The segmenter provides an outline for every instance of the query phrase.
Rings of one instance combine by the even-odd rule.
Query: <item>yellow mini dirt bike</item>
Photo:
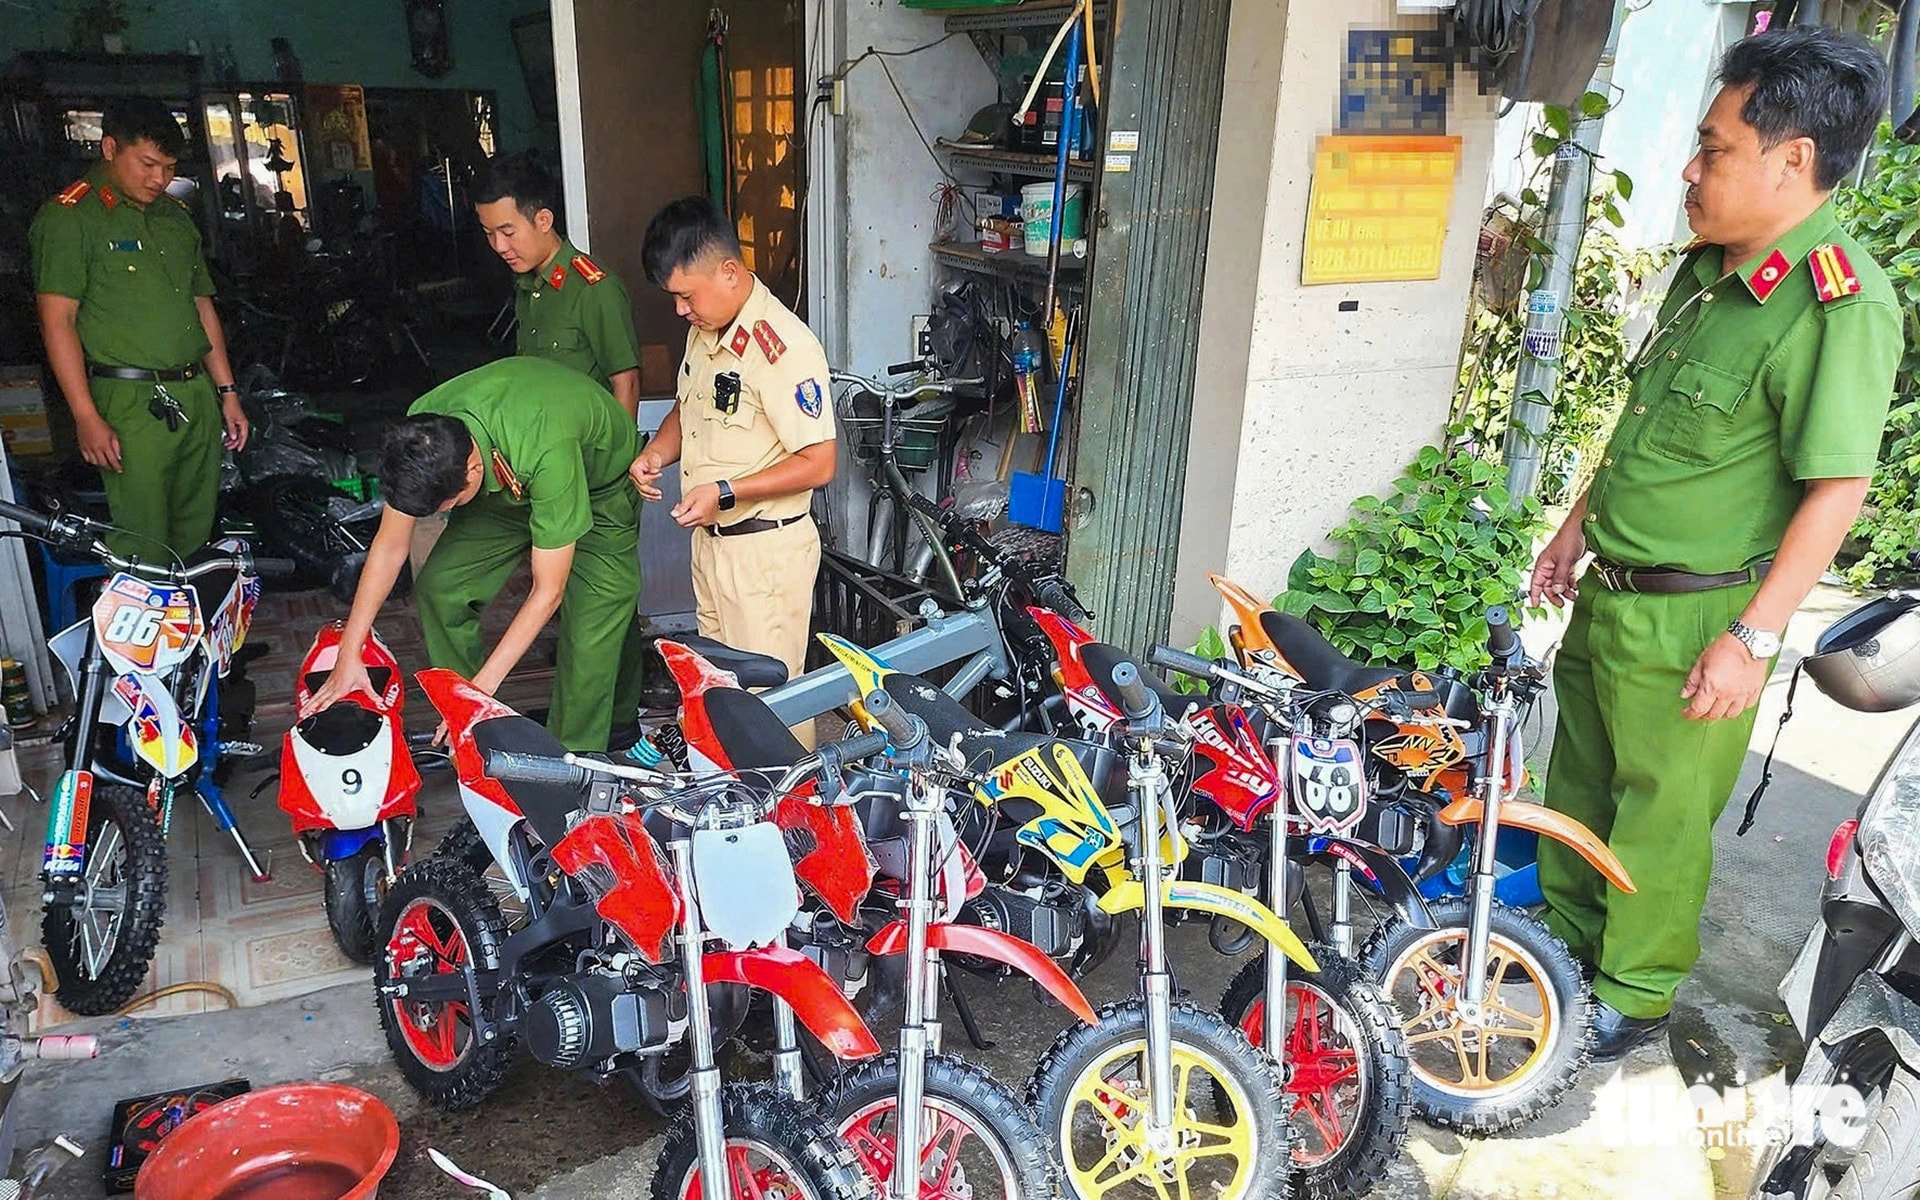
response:
[[[1115,742],[1124,756],[1130,808],[1109,808],[1080,760],[1085,748],[1065,739],[992,729],[926,680],[901,673],[843,639],[822,634],[822,640],[849,670],[862,696],[878,689],[959,753],[980,782],[972,793],[1001,831],[1011,828],[1012,851],[984,856],[981,864],[994,884],[1059,883],[1084,894],[1091,909],[1108,918],[1140,913],[1142,974],[1138,996],[1100,1009],[1098,1022],[1069,1029],[1054,1041],[1029,1080],[1029,1099],[1060,1160],[1069,1192],[1084,1199],[1205,1195],[1226,1200],[1269,1200],[1287,1195],[1291,1149],[1280,1066],[1219,1015],[1173,999],[1164,914],[1169,907],[1223,915],[1256,931],[1307,971],[1318,969],[1306,947],[1270,909],[1242,893],[1175,876],[1186,849],[1173,819],[1167,760],[1184,758],[1190,746],[1131,663],[1115,670],[1130,720]],[[863,727],[875,723],[862,705],[854,706]]]

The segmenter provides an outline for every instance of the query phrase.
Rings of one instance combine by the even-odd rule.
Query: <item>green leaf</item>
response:
[[[1532,135],[1531,142],[1531,148],[1535,157],[1542,159],[1552,159],[1561,143],[1560,139],[1546,133],[1537,132]]]
[[[1613,174],[1615,189],[1622,200],[1631,200],[1634,185],[1632,179],[1624,170],[1614,169]]]
[[[1597,92],[1589,91],[1582,95],[1579,104],[1582,115],[1589,118],[1603,116],[1612,108],[1611,101],[1603,94]]]
[[[1372,576],[1378,574],[1384,565],[1384,559],[1379,551],[1371,549],[1362,549],[1356,557],[1355,566],[1356,576]]]
[[[1624,216],[1613,202],[1609,201],[1603,205],[1603,211],[1608,222],[1617,228],[1624,227]]]
[[[1557,105],[1544,105],[1542,111],[1542,116],[1547,127],[1561,139],[1569,138],[1571,131],[1571,116],[1567,108]]]

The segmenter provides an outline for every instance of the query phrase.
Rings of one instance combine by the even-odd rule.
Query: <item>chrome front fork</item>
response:
[[[1458,1010],[1463,1022],[1476,1023],[1489,988],[1486,966],[1496,879],[1497,847],[1501,806],[1509,796],[1509,756],[1516,756],[1513,699],[1503,694],[1490,707],[1492,730],[1487,760],[1488,773],[1484,790],[1483,810],[1468,891],[1471,907],[1462,990]]]
[[[938,1025],[930,1019],[937,1013],[939,966],[936,953],[928,947],[934,904],[933,855],[937,817],[931,792],[916,779],[906,814],[911,830],[908,893],[904,903],[908,932],[905,1010],[900,1035],[895,1127],[895,1152],[890,1191],[894,1200],[915,1200],[920,1194],[922,1158],[926,1125],[924,1115],[926,1059],[937,1051]]]
[[[1265,992],[1264,1049],[1277,1062],[1284,1061],[1286,1034],[1287,956],[1280,947],[1269,942],[1265,952]],[[1288,911],[1287,882],[1289,866],[1287,851],[1287,799],[1283,788],[1282,796],[1270,813],[1270,890],[1269,903],[1272,910],[1285,921]]]
[[[1146,1009],[1147,1078],[1149,1134],[1170,1131],[1174,1121],[1171,1022],[1172,980],[1167,968],[1162,887],[1166,867],[1161,852],[1162,823],[1160,806],[1168,788],[1165,770],[1158,757],[1150,752],[1136,756],[1129,762],[1129,783],[1139,815],[1141,844],[1138,862],[1144,905],[1141,917],[1142,958],[1144,965],[1142,984]]]
[[[731,1200],[732,1191],[728,1174],[724,1120],[720,1100],[721,1081],[716,1059],[710,1008],[705,988],[702,956],[703,944],[691,856],[691,841],[683,837],[671,843],[677,882],[684,910],[678,939],[689,1006],[689,1026],[691,1037],[690,1103],[693,1112],[701,1177],[701,1200]]]

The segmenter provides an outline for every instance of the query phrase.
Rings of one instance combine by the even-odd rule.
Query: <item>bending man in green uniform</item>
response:
[[[222,448],[241,449],[249,427],[234,386],[198,229],[186,208],[166,192],[185,142],[180,126],[164,103],[142,96],[108,100],[102,118],[102,163],[42,206],[30,229],[40,324],[53,374],[73,416],[81,455],[102,473],[113,522],[129,536],[114,538],[119,553],[154,558],[165,546],[182,557],[201,547],[213,531]]]
[[[638,347],[628,292],[617,276],[601,269],[554,228],[557,192],[551,179],[521,157],[496,158],[475,196],[475,213],[493,249],[518,276],[515,305],[517,320],[516,354],[550,359],[583,372],[610,391],[631,416],[637,417],[640,379]]]
[[[1817,27],[1788,27],[1745,39],[1725,54],[1720,91],[1699,127],[1699,151],[1686,168],[1686,210],[1698,240],[1683,257],[1650,336],[1628,368],[1631,394],[1593,482],[1533,569],[1533,601],[1576,602],[1553,677],[1560,709],[1545,799],[1605,837],[1638,886],[1632,895],[1611,888],[1571,850],[1543,838],[1538,867],[1550,925],[1593,971],[1596,1059],[1611,1060],[1662,1032],[1677,988],[1699,956],[1698,925],[1712,869],[1712,830],[1736,782],[1782,630],[1834,557],[1861,506],[1875,465],[1902,345],[1902,317],[1887,279],[1837,223],[1829,193],[1856,165],[1887,101],[1886,71],[1865,40]],[[1595,561],[1576,588],[1577,566],[1590,549]]]
[[[371,691],[361,649],[407,557],[416,519],[448,511],[448,525],[423,566],[414,588],[430,662],[457,671],[490,694],[496,691],[556,612],[560,619],[557,662],[548,726],[573,751],[605,750],[612,727],[631,725],[639,706],[638,664],[622,653],[636,616],[639,581],[637,550],[638,492],[626,474],[637,452],[637,430],[608,392],[579,372],[535,357],[512,357],[469,371],[421,397],[385,441],[382,478],[386,509],[363,570],[335,668],[306,711],[318,711],[354,691]],[[494,649],[482,654],[480,615],[530,552],[532,589]]]

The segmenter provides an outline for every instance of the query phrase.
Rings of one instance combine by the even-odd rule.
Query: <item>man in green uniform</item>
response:
[[[639,354],[628,292],[618,277],[601,269],[554,228],[557,193],[550,178],[522,157],[503,157],[496,160],[475,196],[475,211],[493,249],[519,277],[516,298],[517,354],[550,359],[581,371],[609,390],[631,416],[637,416],[639,396]]]
[[[169,549],[182,557],[203,545],[213,530],[222,448],[243,448],[249,428],[235,388],[198,229],[184,205],[166,193],[185,142],[181,129],[168,107],[144,96],[109,100],[102,117],[102,162],[43,206],[30,228],[39,317],[50,365],[74,420],[81,455],[102,472],[113,521],[127,536],[114,538],[117,551],[152,559]]]
[[[1631,895],[1610,887],[1568,847],[1542,839],[1538,862],[1550,925],[1594,972],[1596,1059],[1615,1059],[1663,1030],[1677,988],[1699,956],[1698,924],[1713,864],[1712,830],[1736,782],[1782,630],[1830,563],[1857,514],[1873,472],[1902,347],[1902,319],[1886,277],[1837,223],[1829,193],[1856,166],[1887,99],[1885,68],[1864,40],[1818,27],[1791,27],[1754,36],[1730,48],[1719,71],[1722,88],[1700,126],[1700,149],[1687,168],[1687,213],[1698,240],[1683,258],[1654,329],[1631,365],[1629,399],[1593,482],[1534,567],[1532,598],[1576,603],[1554,673],[1560,711],[1545,800],[1605,837],[1638,886]],[[1590,549],[1595,562],[1576,589],[1576,567]]]
[[[456,670],[489,694],[495,692],[555,613],[560,617],[557,662],[548,725],[558,739],[575,751],[604,750],[613,727],[631,725],[640,703],[638,663],[622,653],[635,621],[639,583],[637,548],[638,491],[627,475],[638,448],[636,428],[607,391],[579,372],[545,360],[516,355],[463,374],[419,398],[385,442],[382,477],[386,511],[369,551],[334,669],[306,711],[319,711],[353,691],[371,691],[361,650],[407,556],[416,519],[448,511],[448,526],[427,559],[414,586],[429,658],[435,666]],[[494,649],[482,655],[480,615],[530,552],[532,589]]]

